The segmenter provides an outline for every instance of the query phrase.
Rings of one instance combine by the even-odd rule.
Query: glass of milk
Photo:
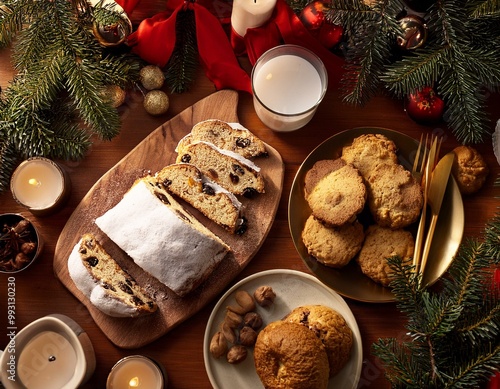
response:
[[[267,51],[256,61],[251,75],[254,107],[258,116],[264,124],[273,130],[281,132],[287,132],[296,130],[304,126],[310,121],[326,92],[328,84],[328,76],[325,66],[318,56],[311,51],[298,45],[284,44],[273,48]]]

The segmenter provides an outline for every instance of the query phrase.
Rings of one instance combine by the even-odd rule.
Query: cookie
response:
[[[341,268],[348,264],[353,257],[358,253],[361,248],[364,238],[363,226],[357,221],[338,227],[330,227],[326,226],[311,215],[307,220],[302,235],[302,240],[307,249],[308,253],[317,259],[321,263],[327,266],[335,268]]]
[[[309,195],[322,178],[331,172],[339,169],[347,164],[341,159],[340,158],[333,160],[322,160],[318,161],[313,165],[311,169],[307,171],[305,177],[304,181],[304,185],[305,197]]]
[[[365,240],[356,260],[360,267],[362,272],[374,281],[387,287],[390,283],[392,274],[392,270],[389,265],[387,259],[388,258],[398,255],[405,261],[410,260],[413,256],[415,244],[412,234],[409,232],[401,229],[395,230],[375,225],[370,225],[365,233]]]
[[[453,151],[456,156],[452,168],[452,173],[458,185],[459,189],[462,194],[472,194],[478,191],[484,184],[489,173],[489,169],[486,162],[476,149],[470,146],[458,146]]]
[[[368,202],[370,210],[377,224],[394,229],[397,229],[405,227],[416,221],[420,215],[423,204],[423,195],[421,186],[412,175],[412,174],[401,165],[397,164],[384,164],[377,167],[371,174],[367,181],[368,193]]]
[[[380,134],[364,134],[354,139],[351,145],[343,147],[341,158],[347,163],[351,164],[358,169],[363,177],[367,179],[378,165],[388,164],[390,165],[398,163],[398,159],[396,154],[397,148],[394,142],[385,136]]]
[[[305,305],[293,309],[283,320],[288,322],[300,324],[312,330],[321,341],[326,348],[330,370],[329,376],[332,377],[338,373],[346,364],[350,358],[353,341],[353,336],[352,331],[342,315],[333,309],[323,305]]]
[[[346,165],[332,172],[321,179],[315,186],[312,191],[306,199],[315,217],[325,223],[331,226],[339,226],[355,220],[356,216],[363,210],[366,200],[367,194],[366,187],[362,178],[357,169],[350,165]]]

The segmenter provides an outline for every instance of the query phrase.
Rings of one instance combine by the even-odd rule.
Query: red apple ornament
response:
[[[343,33],[343,27],[331,23],[326,20],[326,14],[328,10],[328,5],[323,1],[317,0],[308,4],[302,11],[299,17],[302,23],[311,34],[317,38],[322,45],[329,49],[332,48],[341,41]]]
[[[407,99],[406,110],[410,117],[417,122],[428,123],[437,122],[441,120],[444,110],[445,105],[443,100],[439,97],[437,95],[432,87],[425,87],[422,89],[409,95]]]
[[[304,7],[299,16],[299,18],[305,27],[310,31],[319,30],[325,21],[325,6],[324,1],[318,0],[310,3]]]
[[[326,22],[319,30],[318,38],[319,42],[325,47],[329,49],[335,46],[342,40],[343,32],[343,27],[341,26]]]

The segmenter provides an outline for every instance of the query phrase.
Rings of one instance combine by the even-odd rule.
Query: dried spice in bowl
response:
[[[0,224],[1,228],[0,235],[0,272],[8,273],[12,273],[20,271],[24,269],[36,258],[40,251],[41,247],[41,243],[37,231],[31,222],[18,214],[2,214],[0,217]]]

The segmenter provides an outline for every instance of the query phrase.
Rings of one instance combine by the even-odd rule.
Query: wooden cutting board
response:
[[[284,176],[284,164],[278,152],[267,144],[269,157],[256,158],[254,162],[261,168],[267,191],[253,199],[240,199],[245,206],[249,225],[248,230],[241,236],[234,236],[216,225],[195,210],[190,209],[200,220],[229,244],[233,250],[205,282],[188,296],[181,298],[140,268],[95,226],[95,219],[118,203],[136,179],[148,173],[154,173],[167,165],[175,162],[176,155],[175,148],[179,140],[189,132],[194,124],[207,119],[218,119],[228,122],[238,122],[237,112],[238,96],[236,91],[223,90],[215,93],[191,106],[155,130],[118,163],[99,179],[82,200],[68,220],[60,235],[56,247],[54,261],[54,273],[68,289],[86,306],[96,323],[110,340],[116,345],[123,348],[137,348],[152,342],[190,317],[222,292],[250,261],[260,248],[272,225],[281,196]],[[154,314],[137,318],[113,318],[96,309],[76,287],[68,273],[67,261],[71,251],[83,234],[88,232],[93,233],[117,262],[154,296],[160,308]],[[160,219],[151,223],[161,223]]]

